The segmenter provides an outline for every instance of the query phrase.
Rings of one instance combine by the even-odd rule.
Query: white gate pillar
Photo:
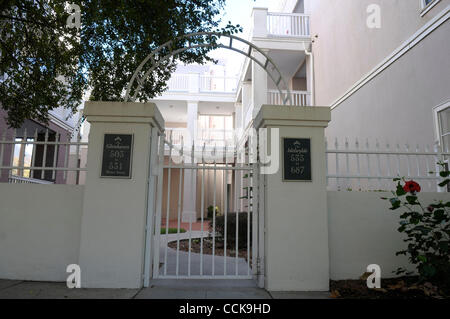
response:
[[[80,254],[79,261],[81,269],[81,284],[83,288],[138,288],[143,286],[143,276],[147,214],[147,199],[149,183],[149,169],[151,165],[150,160],[150,150],[152,131],[162,131],[165,122],[155,104],[151,103],[93,102],[86,102],[84,114],[91,125],[90,129],[87,167],[88,169],[85,188],[81,230]],[[101,177],[104,138],[105,134],[133,134],[131,164],[131,178]]]
[[[324,132],[331,118],[330,108],[320,107],[299,107],[263,105],[255,120],[255,129],[268,128],[268,153],[276,156],[275,160],[279,159],[279,168],[274,174],[260,175],[266,182],[261,194],[263,200],[265,233],[264,238],[264,262],[265,288],[270,291],[329,291],[328,217],[327,206],[325,141]],[[283,175],[283,138],[310,139],[311,169],[311,181],[285,181]],[[279,129],[279,140],[270,140],[272,129]]]
[[[196,221],[196,197],[197,179],[196,172],[193,170],[189,169],[184,171],[183,198],[183,202],[182,221],[187,223],[191,221],[194,222]],[[187,106],[187,128],[189,132],[189,140],[185,141],[185,146],[189,146],[188,147],[190,153],[192,145],[197,139],[198,121],[198,101],[188,101]],[[189,156],[184,157],[186,163],[191,163],[191,157]]]

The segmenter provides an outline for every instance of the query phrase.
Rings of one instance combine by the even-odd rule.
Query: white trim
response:
[[[331,109],[335,108],[356,92],[362,87],[386,69],[416,45],[427,36],[450,18],[450,5],[449,5],[415,33],[412,37],[407,40],[390,55],[386,58],[371,71],[356,83],[342,96],[330,105]]]
[[[438,145],[442,145],[441,135],[439,122],[438,113],[448,108],[450,108],[450,99],[438,105],[433,108],[433,120],[435,128],[435,140],[440,144]]]
[[[56,116],[50,113],[49,112],[49,117],[51,122],[52,122],[56,125],[67,131],[69,132],[67,133],[72,133],[72,132],[74,129],[74,127],[68,124]]]
[[[427,5],[425,4],[425,0],[420,0],[421,2],[421,10],[422,8],[420,15],[422,18],[428,12],[436,5],[442,0],[435,0],[430,3]]]

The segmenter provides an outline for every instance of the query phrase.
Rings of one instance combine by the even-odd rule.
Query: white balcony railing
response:
[[[236,92],[238,83],[238,79],[234,77],[221,77],[205,75],[201,75],[199,79],[200,79],[200,84],[199,86],[200,92],[217,92],[232,93]]]
[[[297,106],[309,106],[311,105],[310,98],[310,93],[305,91],[291,91],[292,105]],[[279,105],[283,105],[283,99],[280,94],[279,91],[275,90],[269,90],[268,93],[268,104]],[[285,94],[288,92],[284,91],[282,92]]]
[[[168,91],[177,92],[188,92],[189,90],[189,74],[173,74],[167,83],[168,89]]]
[[[310,37],[310,18],[308,15],[300,14],[274,13],[267,13],[267,30],[269,35],[281,36],[292,37]]]
[[[234,77],[228,77],[208,75],[202,75],[193,73],[191,74],[173,74],[167,84],[168,88],[167,92],[175,92],[198,93],[200,92],[205,93],[235,93],[237,89],[238,83],[238,78]]]
[[[223,146],[225,142],[231,144],[233,140],[234,136],[234,130],[212,129],[198,129],[197,134],[196,144],[199,145],[213,146],[215,145],[219,146]],[[181,145],[183,140],[183,145],[188,145],[191,137],[188,130],[185,128],[166,128],[165,133],[167,141],[171,141],[173,145]]]
[[[14,184],[18,183],[23,184],[54,184],[54,182],[43,180],[31,178],[24,177],[12,175],[10,177],[9,175],[8,182],[10,183],[14,183]]]

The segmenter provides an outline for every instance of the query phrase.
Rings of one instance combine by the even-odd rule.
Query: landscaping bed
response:
[[[204,237],[203,240],[203,254],[208,255],[212,255],[213,241],[212,237]],[[224,241],[216,237],[215,246],[215,256],[224,256]],[[191,239],[191,252],[196,253],[200,253],[201,249],[201,240],[197,238],[195,239]],[[189,252],[189,239],[180,240],[180,251]],[[235,257],[236,253],[235,246],[230,247],[230,245],[227,245],[227,256],[231,257]],[[238,250],[238,257],[247,259],[247,248],[242,248]],[[172,241],[174,242],[169,242],[168,246],[173,249],[177,250],[177,241]],[[251,256],[251,250],[250,252],[250,258]]]
[[[371,289],[367,288],[366,280],[350,280],[330,281],[330,285],[331,297],[341,299],[449,299],[449,288],[439,288],[428,282],[419,283],[419,277],[399,277],[401,278],[387,279],[381,279],[381,289]]]

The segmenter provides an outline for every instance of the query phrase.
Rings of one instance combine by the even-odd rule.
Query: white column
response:
[[[325,107],[302,108],[287,106],[272,106],[264,105],[254,122],[255,128],[279,129],[279,140],[271,140],[271,132],[268,132],[268,150],[273,157],[279,149],[279,168],[274,174],[259,175],[265,182],[265,187],[259,197],[263,199],[264,213],[264,228],[261,232],[264,236],[264,256],[265,288],[270,291],[329,291],[329,261],[326,162],[324,131],[331,118],[330,108]],[[283,181],[283,147],[282,142],[284,137],[289,138],[310,138],[311,169],[311,181]]]
[[[244,131],[252,118],[252,82],[250,81],[246,81],[242,83],[242,100],[243,106],[242,111],[243,127]]]
[[[259,111],[262,105],[267,104],[267,83],[268,79],[267,76],[267,72],[258,64],[252,60],[252,91],[253,111],[252,109],[253,118],[255,118]],[[257,52],[253,52],[253,56],[260,61],[265,62],[265,57],[261,53]]]
[[[144,251],[150,252],[150,247],[145,247],[147,212],[151,213],[149,218],[153,218],[154,207],[147,208],[147,202],[149,175],[150,166],[154,168],[157,163],[150,163],[150,149],[152,132],[162,130],[164,126],[164,120],[154,103],[91,102],[87,102],[84,112],[90,125],[87,175],[84,193],[83,212],[81,222],[81,236],[79,256],[79,264],[81,268],[81,284],[83,288],[139,288],[143,286]],[[101,178],[103,146],[105,134],[133,134],[133,145],[131,161],[131,178]]]
[[[252,12],[253,30],[253,37],[266,37],[268,32],[267,29],[267,17],[268,9],[266,8],[258,8],[254,7]]]
[[[186,169],[184,172],[183,200],[182,222],[195,222],[196,218],[196,175],[194,170]],[[188,101],[187,106],[187,129],[189,133],[189,140],[185,140],[185,144],[190,150],[193,142],[196,141],[197,137],[198,105],[198,101]],[[185,158],[186,163],[190,163],[192,158]]]

